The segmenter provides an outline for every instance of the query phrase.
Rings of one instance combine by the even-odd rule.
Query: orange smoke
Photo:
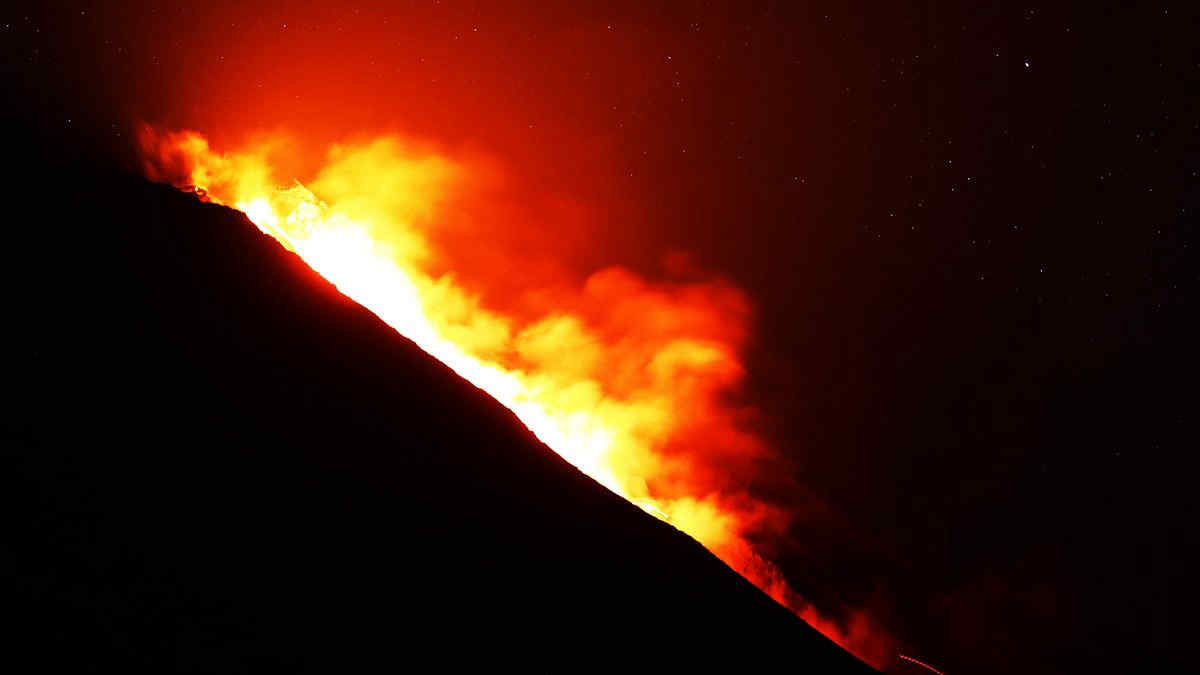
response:
[[[469,254],[448,249],[447,213],[457,214],[480,169],[390,135],[330,150],[321,169],[304,184],[277,174],[276,167],[288,162],[289,139],[277,134],[234,152],[216,154],[202,135],[192,132],[161,132],[146,126],[139,140],[149,178],[202,189],[206,198],[242,210],[254,224],[300,256],[318,272],[408,338],[511,409],[535,435],[565,459],[614,492],[693,537],[781,603],[864,660],[882,666],[893,657],[862,616],[847,630],[821,616],[789,587],[775,567],[755,553],[751,540],[786,531],[788,514],[752,496],[745,488],[771,452],[749,427],[755,411],[732,403],[745,374],[741,361],[752,317],[749,300],[740,290],[721,280],[651,282],[624,267],[598,270],[579,283],[531,273],[538,285],[509,298],[492,297],[486,289],[522,280],[524,270],[545,269],[544,261],[505,250],[504,240],[480,221],[470,228]],[[472,260],[470,269],[454,269],[455,261]]]

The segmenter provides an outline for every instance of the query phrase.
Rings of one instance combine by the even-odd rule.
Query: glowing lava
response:
[[[243,211],[254,224],[298,255],[347,295],[509,408],[550,448],[604,486],[700,541],[730,565],[830,637],[868,661],[878,664],[890,657],[871,648],[855,626],[848,632],[822,618],[788,587],[777,570],[753,551],[747,535],[784,532],[787,515],[747,493],[745,486],[756,462],[769,456],[764,444],[744,426],[748,410],[728,403],[745,375],[739,357],[748,333],[750,309],[743,292],[721,281],[652,283],[621,267],[597,271],[580,284],[561,283],[534,290],[501,308],[460,281],[465,271],[486,287],[488,276],[520,274],[524,259],[499,250],[497,269],[448,270],[434,231],[468,169],[437,153],[418,153],[394,136],[333,149],[312,181],[281,188],[270,159],[288,145],[279,137],[239,152],[215,154],[204,137],[192,132],[163,133],[146,127],[141,140],[147,175],[153,179],[202,187],[207,198]],[[486,239],[474,243],[479,247],[497,246]]]

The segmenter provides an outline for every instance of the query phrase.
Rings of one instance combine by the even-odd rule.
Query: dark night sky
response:
[[[1191,435],[1194,395],[1177,395],[1187,337],[1200,158],[1196,11],[1145,2],[1125,8],[1037,3],[591,3],[506,5],[368,0],[360,3],[88,3],[0,11],[4,77],[14,86],[9,108],[120,167],[131,167],[131,130],[138,120],[207,131],[218,143],[263,127],[296,129],[312,145],[391,128],[498,158],[535,199],[584,213],[586,238],[547,230],[547,249],[580,271],[618,260],[653,276],[663,252],[679,249],[746,289],[758,308],[748,396],[765,411],[769,436],[826,511],[801,520],[779,560],[797,587],[823,605],[867,607],[911,649],[951,673],[1145,671],[1168,658],[1168,597],[1182,498],[1167,466]]]

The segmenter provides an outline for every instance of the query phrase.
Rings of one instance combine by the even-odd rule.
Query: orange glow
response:
[[[750,410],[729,403],[745,375],[741,357],[748,335],[752,308],[742,291],[721,280],[652,282],[623,267],[602,268],[578,283],[561,280],[524,290],[514,299],[488,296],[489,282],[508,283],[527,266],[540,262],[503,251],[480,226],[471,245],[489,254],[475,256],[486,268],[452,269],[455,253],[446,249],[438,230],[443,214],[451,211],[477,171],[469,164],[388,135],[330,150],[322,167],[304,184],[277,174],[276,156],[287,153],[288,140],[280,135],[233,152],[216,153],[201,134],[144,129],[140,140],[149,178],[203,188],[209,199],[243,211],[255,225],[293,251],[348,296],[375,312],[385,322],[512,410],[540,440],[603,486],[693,537],[781,603],[868,662],[882,665],[891,655],[869,647],[874,641],[824,620],[788,586],[777,569],[755,552],[750,535],[785,530],[788,516],[746,492],[746,467],[770,453],[745,423]]]

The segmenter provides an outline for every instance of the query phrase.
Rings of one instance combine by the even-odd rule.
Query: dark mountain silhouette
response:
[[[130,175],[25,165],[24,179],[8,186],[10,250],[6,340],[8,393],[0,474],[5,533],[1,606],[10,618],[5,660],[37,659],[39,672],[118,671],[256,672],[282,670],[354,672],[433,663],[516,664],[575,669],[605,663],[640,670],[654,664],[681,667],[733,659],[814,673],[873,672],[765,596],[686,536],[608,492],[539,443],[508,411],[343,295],[238,213]]]

